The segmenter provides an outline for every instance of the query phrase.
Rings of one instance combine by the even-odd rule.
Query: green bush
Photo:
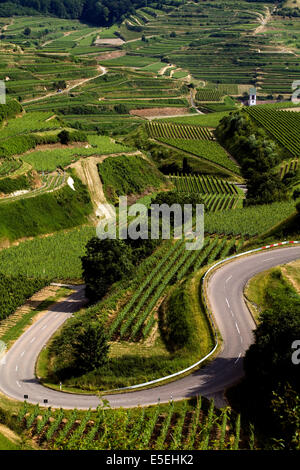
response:
[[[35,279],[29,279],[24,276],[20,275],[16,276],[7,276],[1,273],[0,274],[0,320],[4,319],[10,315],[29,298],[37,291],[39,290],[47,284],[47,280]]]
[[[47,193],[25,199],[13,201],[0,205],[0,218],[1,222],[0,231],[0,239],[5,238],[12,241],[22,237],[36,236],[40,234],[49,233],[83,224],[92,210],[92,206],[88,192],[86,188],[77,177],[73,176],[76,191],[73,191],[69,186],[65,186],[61,189],[51,193]]]
[[[16,178],[11,178],[7,177],[7,178],[0,179],[0,193],[9,194],[19,190],[23,190],[30,189],[31,187],[30,181],[26,175],[22,175]]]

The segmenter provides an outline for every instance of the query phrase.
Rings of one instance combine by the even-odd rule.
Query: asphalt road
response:
[[[291,246],[284,248],[263,251],[246,257],[242,257],[224,265],[214,272],[209,279],[207,288],[208,297],[215,320],[223,339],[222,348],[215,360],[207,365],[185,377],[161,386],[150,389],[105,396],[111,407],[133,407],[139,405],[149,405],[159,402],[167,402],[171,399],[176,400],[187,398],[200,394],[206,397],[215,399],[217,407],[225,405],[223,394],[225,389],[240,379],[243,374],[242,362],[245,352],[253,340],[253,331],[255,325],[243,299],[243,293],[244,287],[248,280],[256,274],[269,268],[295,260],[300,258],[300,246]],[[72,313],[82,306],[84,302],[83,288],[78,288],[77,292],[51,309],[19,338],[5,356],[0,367],[0,390],[10,397],[20,400],[24,400],[24,394],[28,395],[28,402],[43,404],[43,399],[48,399],[47,406],[80,409],[95,408],[100,402],[99,397],[90,395],[69,394],[49,389],[39,384],[35,376],[35,364],[39,353],[52,335]]]

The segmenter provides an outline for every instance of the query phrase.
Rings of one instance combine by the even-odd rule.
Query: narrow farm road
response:
[[[96,79],[106,74],[107,74],[108,70],[104,67],[102,66],[98,66],[98,69],[101,70],[101,73],[96,75],[96,76],[80,80],[79,82],[73,85],[68,87],[61,91],[61,94],[65,94],[78,87],[83,85],[88,82]],[[45,95],[33,98],[28,100],[24,100],[23,103],[26,104],[37,101],[43,100],[53,96],[57,96],[59,92],[52,92]]]
[[[155,388],[118,394],[109,394],[102,398],[108,399],[111,407],[134,407],[138,405],[156,404],[159,400],[165,402],[187,398],[200,394],[206,397],[216,399],[216,406],[223,406],[225,402],[223,396],[225,389],[240,379],[243,374],[243,357],[253,338],[254,322],[245,303],[243,295],[244,286],[254,275],[277,265],[284,264],[300,258],[300,246],[295,245],[271,250],[264,250],[248,256],[243,256],[223,265],[213,273],[207,282],[207,295],[214,318],[223,339],[221,350],[215,359],[206,366],[185,377]],[[97,407],[101,399],[97,396],[64,393],[46,388],[39,383],[35,376],[35,363],[40,352],[51,336],[70,316],[85,303],[83,287],[77,287],[77,291],[66,300],[59,303],[50,310],[18,339],[4,357],[0,366],[0,391],[12,398],[22,401],[27,394],[29,402],[43,404],[45,399],[49,400],[46,406],[84,409]]]

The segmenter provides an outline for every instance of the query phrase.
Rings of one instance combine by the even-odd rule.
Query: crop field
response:
[[[18,200],[25,199],[33,197],[49,192],[60,189],[66,182],[66,176],[64,172],[64,174],[58,173],[53,173],[42,176],[42,184],[40,188],[25,191],[25,193],[17,195],[12,195],[10,194],[5,197],[0,198],[0,204],[6,203]]]
[[[182,125],[193,126],[199,126],[203,127],[216,128],[223,117],[229,115],[229,111],[225,111],[223,112],[215,112],[207,114],[198,115],[192,116],[184,116],[161,119],[161,122],[178,124]]]
[[[21,274],[28,277],[36,277],[44,279],[66,280],[81,279],[81,264],[80,257],[84,255],[85,250],[85,246],[89,239],[96,235],[95,227],[90,227],[85,227],[77,228],[64,232],[59,232],[47,237],[39,237],[32,240],[24,241],[17,246],[0,251],[0,258],[1,272],[7,275],[12,275]]]
[[[213,101],[221,101],[221,100],[224,95],[225,94],[220,91],[215,89],[203,88],[205,89],[198,89],[196,95],[196,100],[200,102]]]
[[[206,5],[190,2],[168,11],[161,11],[156,18],[150,18],[146,21],[141,20],[143,34],[147,37],[147,42],[139,40],[139,33],[127,30],[128,34],[134,34],[137,40],[124,46],[129,54],[136,54],[140,59],[163,58],[175,67],[179,67],[189,71],[194,78],[206,82],[207,86],[218,93],[238,95],[238,84],[252,85],[256,84],[264,93],[291,93],[290,85],[299,72],[299,65],[296,57],[283,47],[288,46],[297,47],[299,43],[298,37],[299,25],[296,18],[289,22],[274,15],[261,34],[253,34],[258,25],[259,14],[265,16],[265,10],[262,3],[254,2],[223,2],[217,1]],[[126,37],[126,25],[122,25],[121,32]],[[274,47],[274,39],[282,46]],[[280,28],[277,36],[277,24]],[[172,36],[170,32],[176,32]]]
[[[98,169],[104,189],[106,195],[108,199],[115,203],[118,203],[118,196],[123,195],[136,194],[141,193],[148,188],[157,189],[163,187],[166,183],[164,176],[157,170],[155,166],[150,163],[140,156],[133,155],[129,156],[123,155],[123,156],[105,159],[102,163],[98,164]]]
[[[150,137],[157,138],[167,138],[194,140],[214,140],[214,136],[208,129],[197,126],[188,126],[169,124],[158,122],[152,122],[147,125],[147,130]]]
[[[296,112],[270,109],[262,107],[252,107],[247,109],[248,114],[258,123],[264,127],[275,139],[295,157],[299,157],[300,153],[300,114]]]
[[[58,129],[62,127],[62,123],[54,116],[52,112],[35,112],[26,114],[19,118],[9,120],[0,131],[0,141],[12,137],[23,134],[40,131],[44,131],[49,130]]]
[[[37,406],[29,413],[26,402],[19,413],[18,419],[24,430],[31,434],[44,449],[61,450],[103,450],[112,449],[134,450],[138,449],[167,450],[234,450],[251,448],[254,435],[248,436],[242,435],[240,415],[230,416],[226,409],[221,412],[216,409],[213,401],[208,402],[200,397],[193,402],[184,401],[177,403],[171,402],[167,405],[157,405],[147,409],[143,408],[127,410],[105,410],[100,407],[96,414],[89,411],[81,415],[76,409],[66,415],[63,410],[42,410]]]
[[[219,194],[227,194],[242,197],[244,196],[244,193],[235,185],[224,180],[215,177],[190,175],[181,177],[175,176],[170,176],[170,179],[176,188],[180,192],[197,193],[210,194],[208,193]]]
[[[296,212],[294,201],[289,201],[287,202],[276,202],[271,204],[251,207],[245,207],[242,209],[237,209],[234,211],[227,211],[223,214],[218,212],[214,213],[207,213],[205,220],[205,231],[208,233],[212,233],[223,234],[227,236],[240,235],[249,237],[265,233],[278,224],[284,219],[286,219]]]
[[[19,46],[29,49],[35,48],[42,52],[61,52],[66,53],[70,52],[74,55],[93,53],[107,50],[107,48],[92,45],[94,40],[101,29],[86,25],[77,20],[70,20],[40,16],[32,17],[15,17],[13,22],[8,25],[4,39],[4,43],[13,43]],[[24,34],[24,29],[29,26],[31,30],[29,37]]]
[[[154,77],[148,72],[143,71],[143,69],[136,71],[116,68],[109,68],[107,74],[90,81],[76,89],[76,93],[58,94],[42,101],[31,102],[24,105],[27,111],[45,111],[50,109],[55,113],[62,113],[65,121],[76,120],[82,128],[95,130],[97,124],[92,123],[98,119],[98,130],[102,129],[101,122],[111,120],[108,128],[110,132],[118,130],[121,118],[132,119],[131,111],[137,109],[169,107],[182,107],[184,112],[189,106],[187,95],[187,90],[183,89],[181,81]]]
[[[189,139],[189,140],[184,139],[172,138],[159,138],[160,141],[191,154],[192,154],[210,161],[227,169],[235,173],[239,174],[239,167],[231,160],[226,152],[220,144],[214,141]]]
[[[32,52],[19,53],[15,52],[11,54],[2,53],[0,49],[0,78],[6,81],[6,88],[9,95],[18,99],[24,102],[31,99],[51,93],[55,94],[57,88],[55,84],[60,80],[68,82],[75,80],[88,78],[96,76],[100,73],[97,69],[95,61],[87,59],[82,59],[75,63],[69,56],[41,56]],[[57,78],[59,73],[59,79]]]
[[[79,147],[65,148],[61,148],[53,150],[38,151],[34,151],[22,157],[24,161],[28,163],[38,171],[53,171],[59,167],[66,167],[71,163],[82,157],[86,157],[94,155],[105,155],[117,153],[129,152],[131,149],[115,142],[108,136],[89,135],[88,140],[89,144]]]
[[[155,308],[159,300],[163,295],[174,276],[179,280],[183,279],[190,271],[194,272],[199,269],[204,265],[212,263],[215,259],[222,258],[225,250],[229,246],[232,250],[236,240],[227,241],[226,238],[221,241],[217,238],[207,239],[202,250],[189,251],[185,249],[185,241],[181,240],[174,243],[165,243],[158,253],[152,254],[153,262],[153,267],[150,273],[144,272],[140,280],[138,289],[134,293],[123,309],[119,312],[110,325],[108,334],[111,340],[120,339],[130,341],[137,341],[148,336],[157,322]]]
[[[21,167],[22,163],[20,160],[10,159],[3,159],[5,160],[0,160],[0,178],[4,177],[14,172],[19,168]]]

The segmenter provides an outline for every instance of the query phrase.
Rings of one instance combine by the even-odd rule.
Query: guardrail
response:
[[[209,319],[210,323],[212,327],[215,339],[215,345],[211,351],[207,355],[197,362],[193,364],[187,368],[179,371],[170,375],[157,379],[140,384],[114,389],[109,392],[115,392],[126,390],[132,390],[163,382],[172,378],[174,378],[184,374],[197,367],[211,356],[216,350],[219,344],[217,334],[217,329],[213,319],[212,315],[208,306],[206,302],[205,296],[203,296],[204,306],[207,312]],[[232,256],[219,261],[210,267],[206,272],[202,279],[202,288],[209,273],[218,266],[230,260],[249,254],[267,249],[272,248],[279,246],[291,244],[299,244],[300,241],[285,241],[277,243],[268,245],[255,249]],[[110,393],[108,392],[102,392],[104,393]]]

